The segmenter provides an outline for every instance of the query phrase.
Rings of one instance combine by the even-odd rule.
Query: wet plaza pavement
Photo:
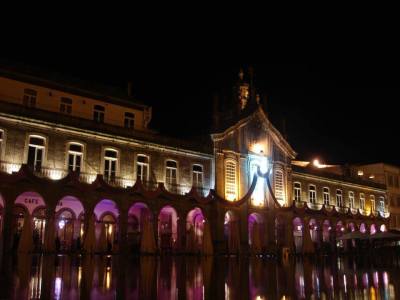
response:
[[[400,257],[385,257],[378,262],[368,257],[355,259],[326,257],[317,259],[295,258],[281,262],[275,259],[264,257],[242,258],[219,256],[205,258],[188,256],[156,257],[88,256],[50,255],[46,256],[32,255],[21,255],[3,261],[0,285],[0,299],[197,299],[253,299],[257,300],[270,299],[400,299]]]

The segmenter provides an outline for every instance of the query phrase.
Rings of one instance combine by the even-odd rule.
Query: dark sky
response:
[[[282,119],[286,120],[288,141],[299,155],[298,159],[310,159],[318,155],[325,163],[350,163],[383,161],[400,165],[400,160],[397,144],[399,125],[397,103],[400,99],[399,68],[400,64],[394,62],[362,61],[355,63],[350,60],[331,61],[327,58],[305,60],[298,63],[266,63],[252,62],[255,72],[255,80],[259,91],[267,97],[265,108],[276,127],[282,129]],[[208,132],[211,120],[211,103],[213,93],[230,87],[236,78],[239,68],[247,64],[237,61],[220,62],[199,60],[197,56],[174,56],[155,59],[126,53],[120,55],[116,52],[104,53],[100,56],[92,56],[88,53],[76,53],[59,52],[47,49],[47,51],[22,51],[4,54],[3,58],[20,62],[64,73],[70,76],[96,81],[105,84],[125,87],[127,80],[133,81],[134,96],[153,106],[153,127],[167,134],[179,136],[192,136]]]

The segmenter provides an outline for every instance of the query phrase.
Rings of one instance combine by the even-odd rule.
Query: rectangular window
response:
[[[355,207],[355,203],[354,192],[350,191],[349,194],[349,202],[350,208],[354,209],[353,208]]]
[[[316,203],[316,186],[314,185],[309,185],[309,199],[310,203],[316,204],[314,203]]]
[[[323,189],[323,197],[324,205],[329,206],[330,204],[330,192],[329,188],[325,187]]]
[[[169,184],[176,184],[177,182],[177,163],[174,161],[167,161],[166,164],[166,182]]]
[[[104,163],[104,180],[107,182],[111,183],[115,183],[117,164],[117,159],[118,161],[117,155],[117,151],[109,149],[105,150]]]
[[[336,203],[338,204],[335,204],[339,207],[343,207],[343,199],[342,190],[338,189],[336,192]]]
[[[73,143],[72,142],[69,146],[68,153],[68,169],[69,171],[73,171],[80,172],[81,170],[82,159],[83,153],[83,149],[82,145]]]
[[[365,195],[362,193],[360,193],[360,209],[365,210]]]
[[[282,170],[276,170],[275,173],[275,196],[278,202],[280,202],[282,206],[283,205],[285,201],[284,194],[284,179]]]
[[[37,93],[35,90],[29,89],[24,89],[23,104],[24,105],[28,107],[36,107]]]
[[[399,177],[397,174],[394,178],[394,186],[397,188],[399,188]]]
[[[133,129],[134,127],[135,116],[134,114],[129,112],[125,112],[124,125],[125,128],[128,128]]]
[[[193,165],[192,170],[192,185],[195,187],[202,188],[203,186],[203,167],[200,165]]]
[[[60,107],[60,112],[66,114],[71,114],[72,112],[72,99],[63,97],[61,98]]]
[[[385,210],[385,204],[384,197],[380,197],[379,206],[379,210],[383,213]]]
[[[99,123],[104,123],[104,116],[105,108],[103,106],[99,105],[95,105],[94,108],[94,113],[93,117],[94,121],[95,121]]]
[[[237,196],[236,181],[236,163],[233,161],[227,161],[225,165],[225,196],[227,200],[231,201],[236,200]]]
[[[373,195],[370,196],[371,210],[373,212],[375,212],[376,208],[375,203],[375,196]]]
[[[297,182],[295,182],[294,185],[294,201],[301,201],[301,183]]]
[[[42,167],[45,145],[45,141],[43,138],[39,137],[31,136],[29,139],[28,153],[28,157],[27,164],[32,170],[36,172],[40,172]]]
[[[138,155],[137,158],[136,173],[137,171],[137,179],[139,179],[143,182],[148,182],[149,180],[149,157],[144,155]]]

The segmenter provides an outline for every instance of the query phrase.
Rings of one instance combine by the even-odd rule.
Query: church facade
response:
[[[385,185],[359,178],[350,170],[343,167],[296,161],[296,153],[269,120],[261,105],[252,82],[240,73],[232,97],[232,111],[222,111],[216,103],[214,129],[207,142],[197,143],[165,137],[149,129],[152,113],[152,108],[127,96],[96,87],[41,77],[9,68],[0,70],[0,212],[1,246],[4,252],[72,252],[81,251],[99,253],[245,253],[281,253],[282,249],[294,253],[314,253],[320,251],[348,250],[349,246],[339,239],[344,233],[355,231],[371,234],[386,230],[390,214]]]

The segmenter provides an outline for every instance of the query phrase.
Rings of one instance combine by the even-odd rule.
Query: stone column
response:
[[[184,217],[180,217],[177,221],[177,240],[175,245],[175,249],[174,249],[176,253],[182,253],[186,252],[186,218]]]
[[[118,221],[118,249],[119,253],[123,253],[124,254],[128,252],[127,241],[127,235],[128,217],[128,213],[125,209],[121,209]]]
[[[275,237],[275,217],[273,213],[274,212],[269,212],[266,214],[265,223],[265,232],[264,237],[265,235],[265,240],[266,252],[269,253],[277,253],[277,247]]]
[[[56,236],[56,230],[55,225],[56,227],[55,220],[55,206],[54,208],[51,204],[46,207],[46,221],[47,219],[45,230],[44,248],[44,252],[49,253],[55,252],[56,248],[55,242]]]

